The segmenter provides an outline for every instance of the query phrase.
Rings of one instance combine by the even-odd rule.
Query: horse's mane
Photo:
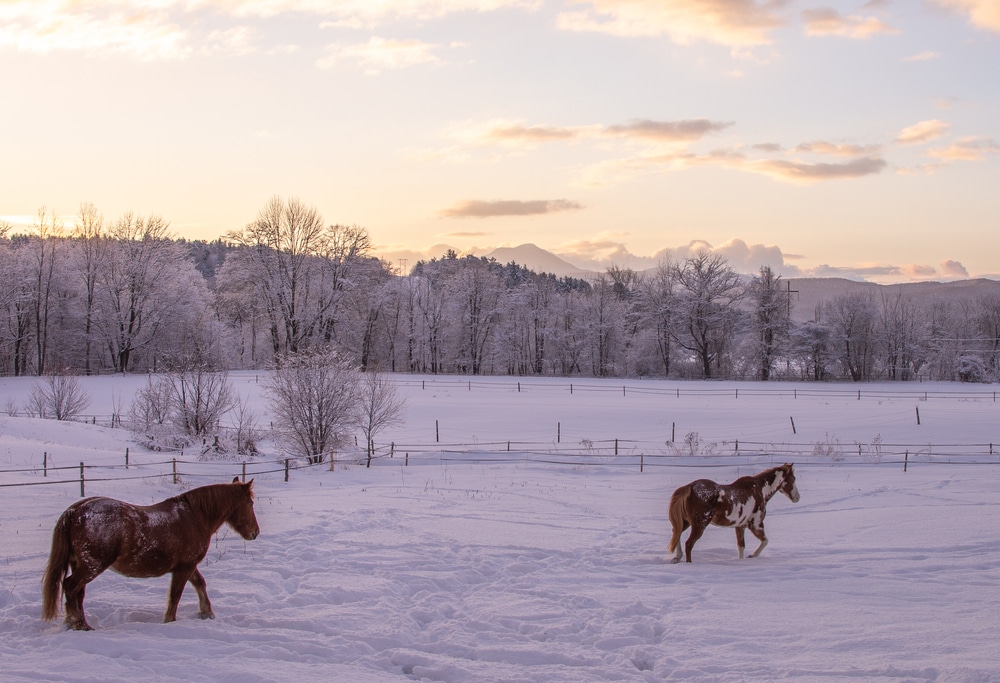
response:
[[[786,463],[781,465],[770,468],[761,472],[756,475],[753,475],[753,478],[764,478],[769,477],[775,473],[779,470],[785,472],[791,466]]]
[[[228,511],[233,509],[236,505],[244,500],[244,496],[248,494],[253,502],[253,489],[241,485],[237,486],[232,484],[212,484],[190,490],[176,497],[177,499],[185,502],[195,511],[201,515],[208,517],[216,515],[220,511]]]

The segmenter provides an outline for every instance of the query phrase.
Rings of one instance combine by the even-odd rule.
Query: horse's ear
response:
[[[239,483],[239,477],[237,476],[233,479],[232,483]]]
[[[248,488],[252,490],[254,481],[254,479],[251,479],[246,485]]]

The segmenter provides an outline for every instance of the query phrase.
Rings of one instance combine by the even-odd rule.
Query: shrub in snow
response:
[[[75,376],[64,374],[54,374],[45,378],[43,382],[34,386],[29,395],[25,409],[28,414],[43,418],[61,420],[70,420],[76,418],[89,406],[90,400],[89,396],[79,383]]]
[[[956,372],[962,382],[974,382],[978,383],[988,381],[988,373],[985,365],[983,361],[980,357],[971,355],[963,355],[956,360]]]
[[[145,386],[137,391],[128,412],[134,429],[142,433],[147,446],[156,450],[186,448],[200,440],[205,444],[216,445],[221,417],[239,403],[224,372],[215,372],[202,367],[193,366],[186,369],[169,372],[158,378],[149,377]]]
[[[151,376],[147,376],[147,385],[137,390],[130,406],[129,413],[133,428],[148,431],[159,428],[166,424],[169,419],[172,400],[172,388],[170,384],[165,378],[160,377],[155,380]]]
[[[811,455],[823,458],[828,458],[834,461],[842,461],[845,457],[839,440],[832,437],[827,431],[824,441],[815,443],[814,448]]]

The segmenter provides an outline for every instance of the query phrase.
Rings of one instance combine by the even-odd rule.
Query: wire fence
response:
[[[708,444],[679,444],[622,439],[606,439],[569,444],[535,441],[505,441],[466,443],[393,443],[376,447],[371,455],[362,450],[338,453],[323,459],[279,458],[220,459],[175,457],[149,461],[145,452],[137,462],[126,448],[121,464],[90,464],[56,465],[47,451],[38,465],[0,470],[0,488],[52,485],[78,485],[81,497],[85,496],[87,484],[148,480],[168,480],[176,484],[195,479],[282,477],[283,481],[315,469],[336,470],[343,467],[405,467],[439,463],[502,464],[513,463],[572,468],[599,467],[643,472],[659,468],[726,467],[792,461],[800,465],[896,465],[904,470],[917,465],[1000,465],[1000,443],[859,443],[757,442],[736,439]]]
[[[991,388],[979,388],[973,387],[958,389],[907,387],[898,389],[889,389],[882,383],[866,388],[852,384],[839,387],[832,384],[792,386],[786,383],[777,386],[760,383],[748,383],[742,386],[728,382],[720,386],[712,386],[703,382],[668,385],[658,381],[645,384],[641,381],[629,383],[550,382],[527,380],[508,381],[502,380],[477,380],[409,378],[405,376],[395,376],[391,379],[396,385],[422,389],[449,388],[467,390],[493,390],[511,392],[528,392],[539,391],[569,393],[618,393],[626,396],[631,393],[680,397],[713,397],[737,399],[741,397],[830,398],[863,399],[942,400],[962,400],[997,401],[998,391]]]

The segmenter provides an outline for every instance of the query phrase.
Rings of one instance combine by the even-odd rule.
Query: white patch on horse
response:
[[[784,476],[783,472],[778,470],[773,481],[769,483],[765,482],[762,487],[762,492],[765,500],[769,500],[782,486],[784,482]]]

